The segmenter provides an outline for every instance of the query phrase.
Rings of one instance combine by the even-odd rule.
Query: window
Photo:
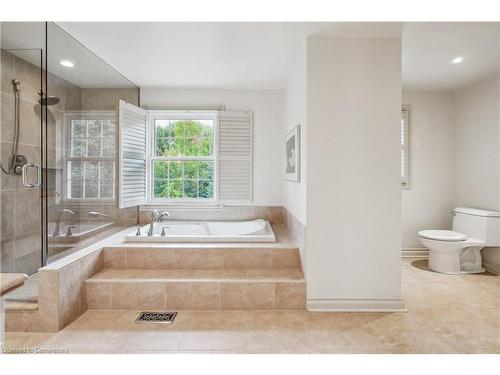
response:
[[[401,114],[400,134],[401,154],[401,186],[408,188],[409,186],[409,132],[408,116],[409,112],[407,108],[403,108]]]
[[[89,112],[85,113],[72,113],[67,115],[68,143],[68,154],[66,160],[66,198],[70,200],[113,200],[115,196],[115,158],[116,114],[112,112],[99,113]]]
[[[150,155],[148,163],[150,167],[150,201],[156,203],[161,202],[215,202],[217,195],[216,177],[217,159],[216,140],[217,117],[216,112],[203,113],[199,112],[173,112],[163,111],[150,113],[149,122],[151,140]]]
[[[207,207],[223,204],[241,205],[253,203],[253,115],[252,111],[196,110],[147,110],[119,100],[119,173],[118,206],[122,208],[146,205],[174,205],[189,208],[200,206]]]

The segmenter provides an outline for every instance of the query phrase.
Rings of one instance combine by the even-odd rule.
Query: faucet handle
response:
[[[168,211],[164,211],[160,213],[159,214],[158,219],[160,222],[168,218],[169,216],[170,218],[170,213]]]
[[[66,236],[72,236],[73,234],[72,230],[76,228],[77,227],[73,225],[69,225],[71,226],[68,226],[66,234]]]

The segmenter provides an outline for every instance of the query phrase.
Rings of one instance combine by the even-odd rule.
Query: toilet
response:
[[[482,265],[480,250],[484,247],[495,246],[500,246],[500,212],[466,207],[459,207],[452,210],[453,220],[452,230],[427,230],[419,231],[418,235],[423,245],[429,249],[429,268],[434,271],[449,274],[461,274],[480,273],[485,271]]]

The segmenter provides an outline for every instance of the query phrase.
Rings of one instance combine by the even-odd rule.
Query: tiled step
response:
[[[276,248],[264,246],[260,248],[250,247],[194,247],[191,243],[189,247],[107,247],[103,249],[103,264],[104,268],[127,269],[275,269],[302,268],[298,249],[293,247],[286,247]]]
[[[152,269],[104,269],[86,281],[87,305],[88,309],[151,309],[155,310],[210,309],[269,309],[284,310],[305,308],[305,283],[302,273],[297,268],[279,269]]]
[[[23,301],[5,301],[5,332],[13,332],[36,331],[37,314],[39,313],[37,302]]]

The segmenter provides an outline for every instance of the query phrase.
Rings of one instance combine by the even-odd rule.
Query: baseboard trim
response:
[[[428,258],[429,252],[430,251],[426,248],[402,248],[401,253],[402,258],[410,258],[408,257],[415,258]]]
[[[402,312],[406,311],[405,305],[403,299],[313,299],[311,300],[307,300],[306,306],[308,311],[317,312]]]
[[[500,275],[500,264],[497,264],[486,262],[483,261],[483,266],[487,271],[496,275]]]

